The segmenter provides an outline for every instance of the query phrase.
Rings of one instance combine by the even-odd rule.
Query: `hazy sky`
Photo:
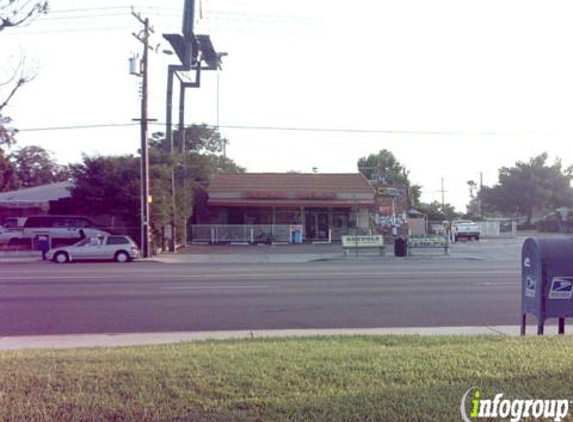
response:
[[[227,155],[250,171],[287,171],[354,172],[358,158],[388,148],[410,170],[412,181],[423,185],[423,201],[441,200],[441,178],[445,184],[445,199],[463,212],[468,199],[467,179],[479,180],[480,171],[487,186],[497,182],[497,169],[546,151],[562,158],[565,165],[573,164],[572,136],[573,98],[573,24],[573,7],[568,1],[410,0],[377,1],[275,0],[204,0],[203,13],[196,32],[210,34],[217,50],[229,52],[220,75],[219,103],[221,132],[231,141]],[[138,78],[128,74],[128,58],[142,49],[131,33],[141,28],[131,15],[129,5],[151,20],[156,32],[152,42],[167,47],[160,34],[181,31],[183,0],[145,1],[115,1],[50,0],[51,12],[25,28],[1,33],[0,75],[4,80],[21,53],[38,76],[23,88],[5,111],[22,131],[18,137],[18,145],[38,144],[54,152],[60,163],[78,161],[83,153],[119,154],[136,152],[140,143],[138,127],[130,123],[139,116]],[[217,74],[204,73],[201,88],[188,91],[187,122],[217,124]],[[150,117],[165,121],[166,68],[175,58],[160,53],[150,55]],[[109,124],[126,125],[119,127],[32,131],[28,130]],[[150,130],[164,131],[164,126],[157,125]]]

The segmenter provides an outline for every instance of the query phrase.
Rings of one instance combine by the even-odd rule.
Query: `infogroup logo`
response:
[[[462,418],[464,422],[474,422],[482,418],[498,418],[501,420],[508,420],[512,422],[519,422],[526,418],[553,420],[555,422],[560,422],[568,415],[569,409],[570,401],[566,399],[553,399],[549,400],[533,399],[504,399],[503,393],[498,393],[491,399],[484,398],[482,391],[477,387],[471,387],[462,397],[460,409]]]

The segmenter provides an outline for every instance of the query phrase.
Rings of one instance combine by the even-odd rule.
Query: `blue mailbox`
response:
[[[565,329],[565,318],[573,316],[573,238],[549,238],[543,239],[527,238],[523,245],[522,252],[522,313],[521,334],[525,336],[526,318],[527,314],[535,315],[537,319],[537,335],[543,335],[545,321],[550,318],[558,318],[558,326],[559,334],[563,334]]]

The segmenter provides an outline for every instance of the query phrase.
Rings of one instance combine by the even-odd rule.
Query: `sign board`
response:
[[[343,248],[352,248],[375,247],[384,247],[384,239],[382,235],[362,235],[360,236],[346,235],[342,237],[342,244]]]
[[[554,277],[552,280],[551,286],[549,294],[549,299],[573,299],[573,277]]]
[[[400,195],[400,193],[399,189],[392,187],[379,187],[375,190],[378,196],[383,196],[396,197]]]
[[[447,238],[448,237],[436,235],[424,235],[422,236],[408,236],[408,247],[445,247],[449,245],[449,242]]]

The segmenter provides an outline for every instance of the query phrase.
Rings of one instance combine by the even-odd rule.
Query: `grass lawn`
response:
[[[58,421],[134,421],[344,421],[461,421],[459,408],[462,395],[472,386],[479,386],[488,399],[501,392],[506,398],[573,399],[573,338],[542,338],[476,337],[358,336],[293,339],[263,339],[228,341],[208,341],[166,346],[39,351],[0,352],[0,421]]]

